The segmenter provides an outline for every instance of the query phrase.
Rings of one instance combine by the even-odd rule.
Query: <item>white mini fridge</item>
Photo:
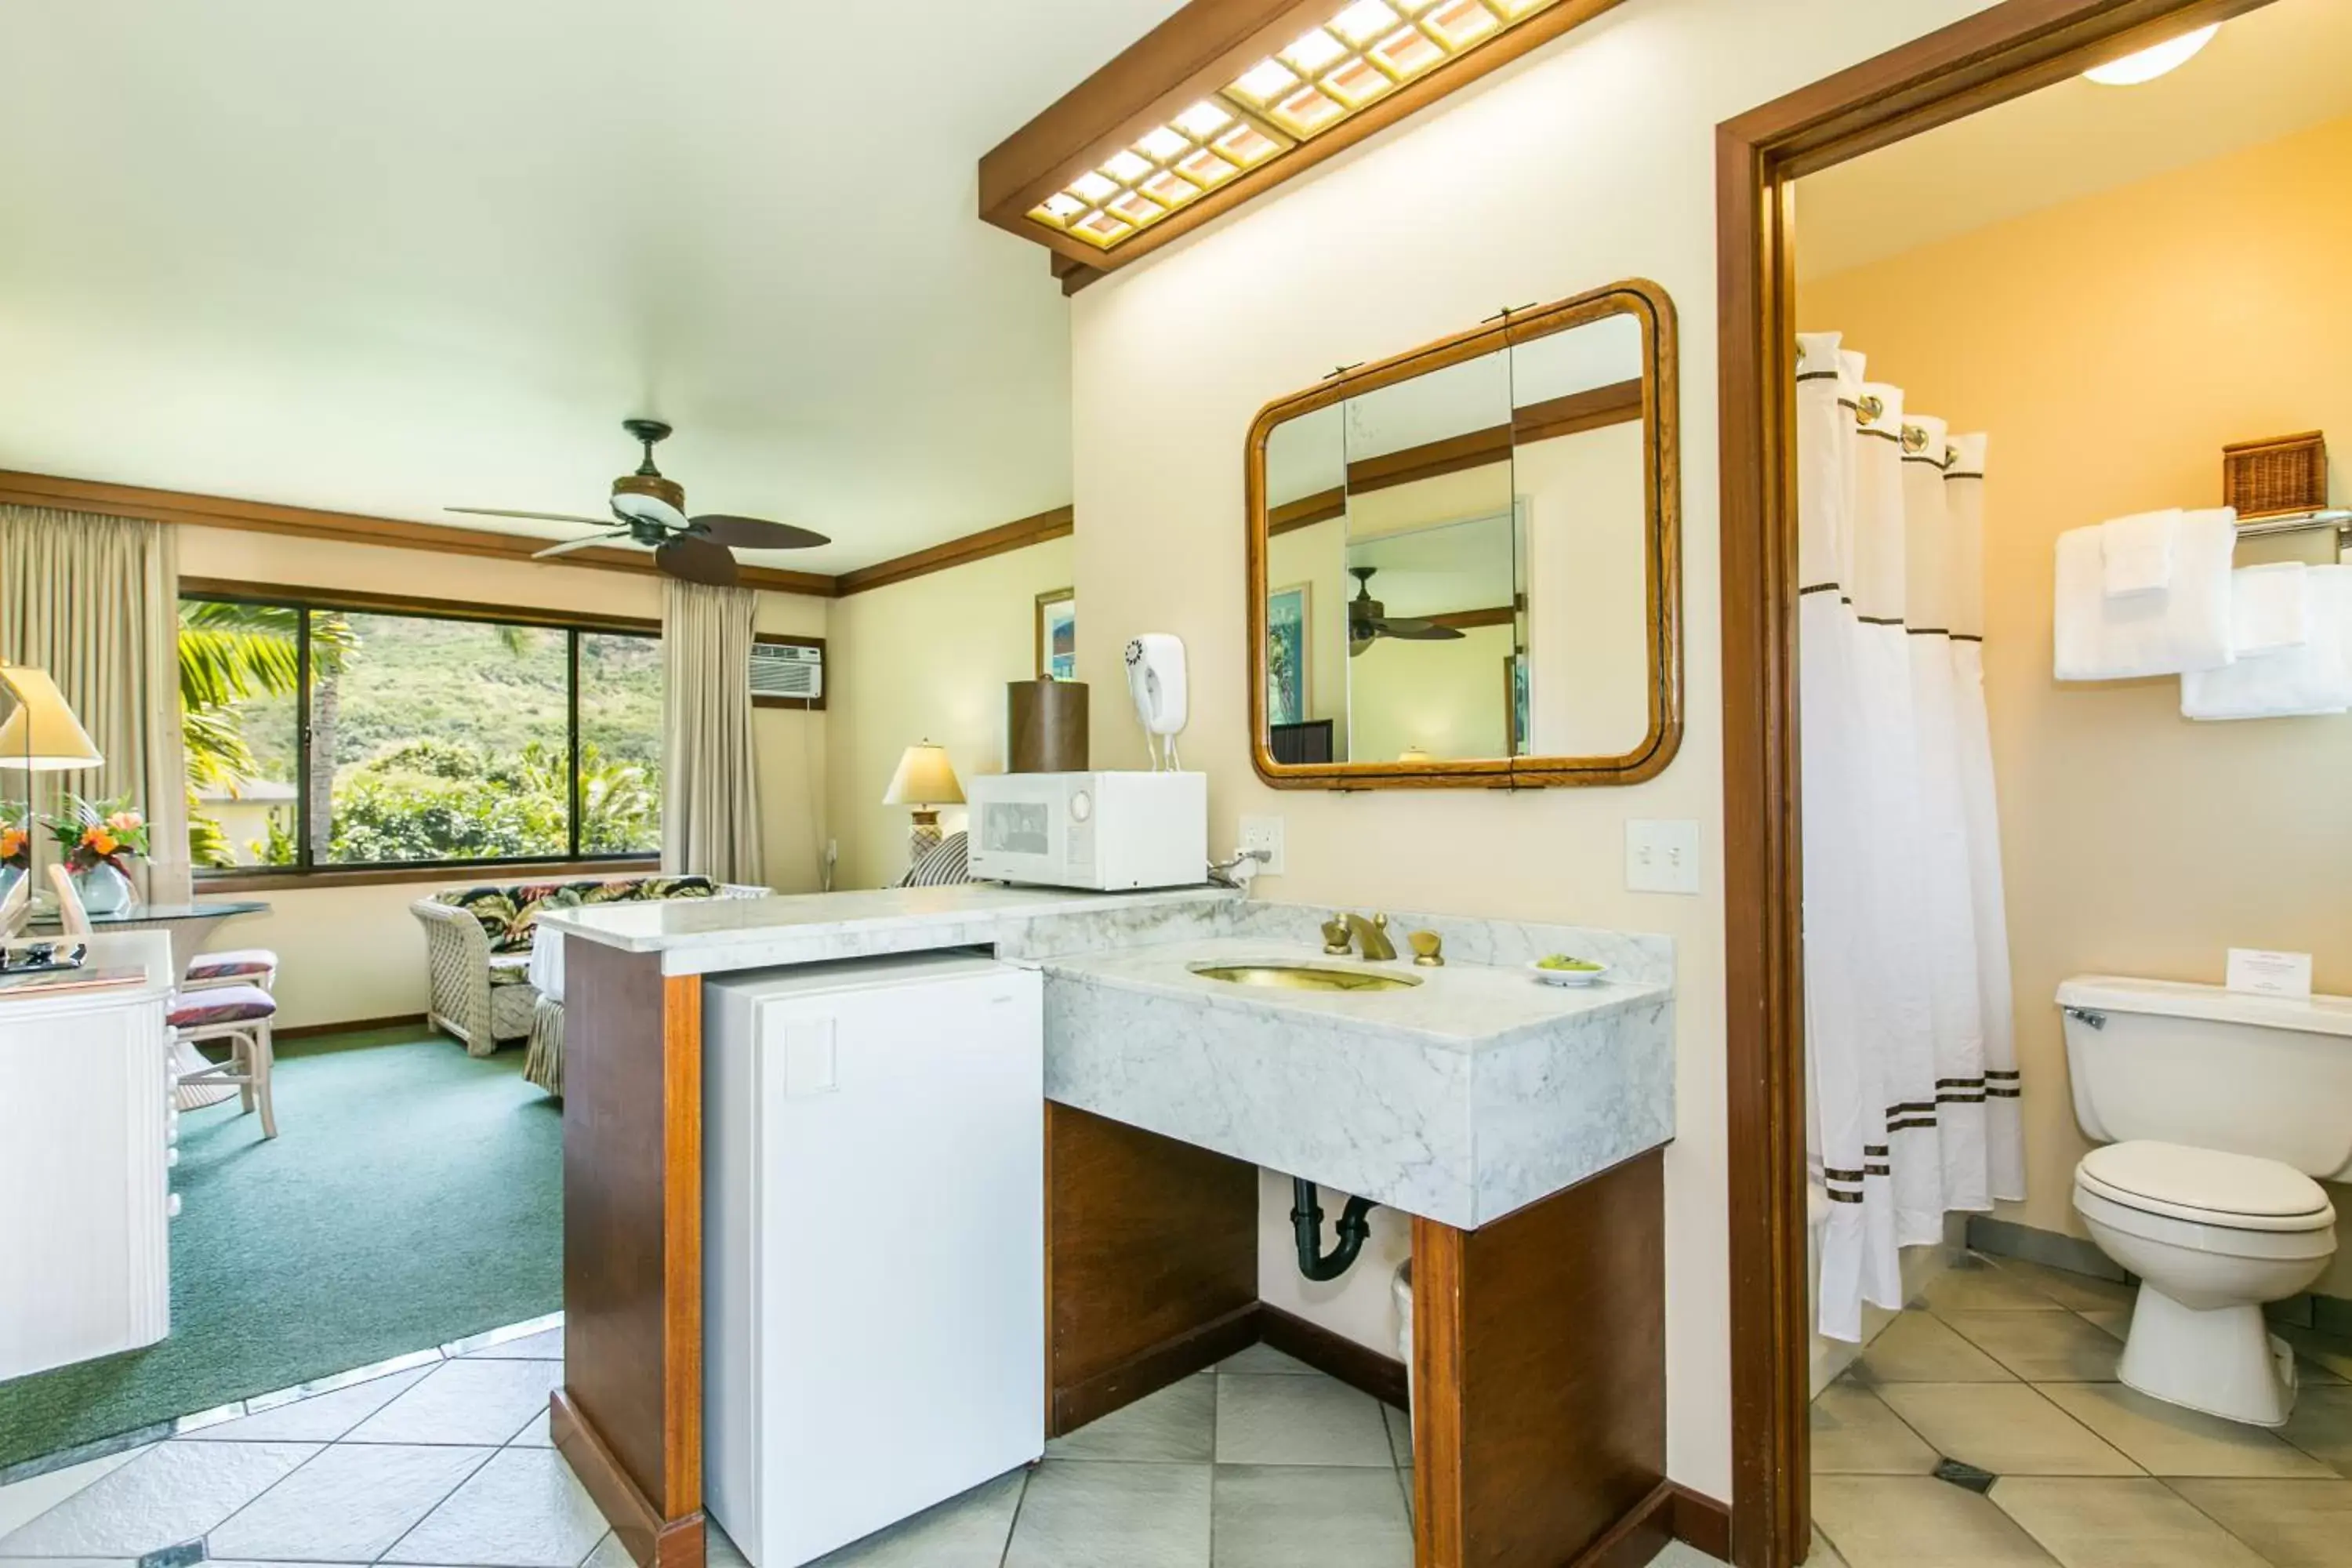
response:
[[[924,954],[710,980],[704,984],[705,1405],[707,1510],[757,1568],[794,1568],[1041,1456],[1045,1443],[1042,982],[1038,973],[966,954]]]

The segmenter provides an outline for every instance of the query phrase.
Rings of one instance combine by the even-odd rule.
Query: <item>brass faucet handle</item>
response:
[[[1324,939],[1324,951],[1327,956],[1343,955],[1351,952],[1350,932],[1344,916],[1336,914],[1332,919],[1322,923],[1321,930]]]
[[[1409,933],[1409,942],[1415,954],[1413,962],[1417,966],[1431,967],[1444,966],[1445,961],[1442,952],[1442,937],[1434,931],[1417,931]]]

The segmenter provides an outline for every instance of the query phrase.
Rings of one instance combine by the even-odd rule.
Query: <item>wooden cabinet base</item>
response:
[[[1257,1339],[1257,1173],[1254,1165],[1059,1104],[1047,1104],[1047,1432],[1062,1436],[1239,1352]]]
[[[1577,1562],[1641,1509],[1664,1479],[1664,1417],[1663,1153],[1654,1150],[1474,1232],[1420,1218],[1413,1221],[1415,1517],[1419,1568],[1536,1568]]]
[[[705,1568],[706,1519],[699,1510],[678,1519],[664,1519],[622,1468],[608,1447],[561,1389],[551,1396],[551,1428],[554,1444],[635,1561],[647,1568]]]
[[[699,1568],[703,1561],[702,1359],[701,982],[695,976],[663,976],[657,953],[636,953],[575,938],[566,938],[567,1030],[564,1113],[564,1386],[555,1399],[560,1447],[642,1568]]]

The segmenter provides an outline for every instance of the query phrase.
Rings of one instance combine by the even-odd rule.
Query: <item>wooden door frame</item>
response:
[[[2004,0],[1991,7],[1717,126],[1720,525],[1734,1560],[1742,1568],[1790,1568],[1810,1550],[1809,1361],[1798,754],[1796,698],[1797,539],[1794,456],[1794,180],[2008,100],[2189,28],[2256,9],[2269,0]]]

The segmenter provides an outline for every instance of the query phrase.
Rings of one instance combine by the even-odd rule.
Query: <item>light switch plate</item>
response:
[[[1625,836],[1627,890],[1686,895],[1699,893],[1700,825],[1694,819],[1627,819]]]
[[[1282,875],[1285,870],[1285,849],[1284,819],[1281,816],[1244,816],[1239,820],[1240,847],[1246,850],[1263,849],[1268,852],[1269,858],[1260,863],[1258,872],[1262,875]]]

